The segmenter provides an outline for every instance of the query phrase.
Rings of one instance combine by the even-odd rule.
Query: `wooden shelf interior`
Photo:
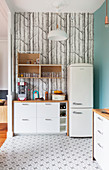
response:
[[[61,66],[53,66],[49,65],[51,66],[41,66],[41,72],[61,72]]]
[[[65,124],[66,126],[66,119],[60,119],[60,125],[63,124],[61,125]]]
[[[18,53],[18,78],[41,78],[44,79],[42,78],[51,79],[49,78],[54,79],[59,79],[57,78],[61,79],[62,77],[62,65],[52,64],[34,64],[35,61],[36,63],[36,59],[39,59],[40,55],[41,54],[34,54],[22,53]],[[24,74],[24,77],[21,77],[21,73],[29,73],[31,74]],[[31,61],[31,64],[27,63],[27,61]],[[32,74],[33,76],[30,76],[31,77],[27,76],[29,75]],[[35,75],[36,74],[39,74],[37,75],[39,76],[34,76]],[[34,73],[36,73],[34,74],[33,73]]]
[[[43,76],[43,73],[51,73],[51,76],[50,77],[55,78],[61,78],[62,76],[62,75],[58,77],[57,76],[53,76],[52,73],[57,73],[55,74],[60,73],[61,75],[62,67],[61,65],[51,65],[53,66],[49,65],[45,66],[47,65],[43,66],[45,65],[41,65],[41,77],[45,78],[43,77],[48,77],[50,76]]]
[[[27,67],[28,66],[19,66],[19,73],[35,73],[39,74],[39,66],[33,66],[35,67],[31,66]]]
[[[22,53],[18,53],[18,64],[27,64],[27,61],[31,61],[32,64],[37,60],[35,59],[39,59],[40,58],[40,54],[34,53],[36,54]]]

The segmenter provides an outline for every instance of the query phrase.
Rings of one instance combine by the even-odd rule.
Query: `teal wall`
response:
[[[107,5],[104,3],[101,8],[94,13],[94,107],[97,108],[102,108],[109,107],[109,26],[107,29],[105,26],[105,13],[106,9],[105,5]],[[109,10],[109,4],[108,6],[108,12]],[[109,14],[108,15],[109,17]]]

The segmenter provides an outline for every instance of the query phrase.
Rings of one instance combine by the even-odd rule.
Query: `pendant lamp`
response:
[[[105,20],[105,24],[107,27],[109,23],[108,18],[108,0],[106,0],[106,15]]]
[[[51,30],[48,35],[48,39],[50,40],[57,41],[63,41],[68,39],[68,36],[66,32],[65,31],[58,28],[58,23],[57,25],[57,29],[55,30]],[[60,6],[63,6],[63,0],[58,0],[53,2],[55,3],[53,4],[56,8],[58,14]]]
[[[67,40],[68,36],[65,31],[59,29],[57,24],[57,29],[55,30],[51,30],[48,35],[48,39],[51,40],[58,41],[62,41]]]

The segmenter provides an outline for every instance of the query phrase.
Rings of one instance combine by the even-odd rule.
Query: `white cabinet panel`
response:
[[[25,103],[15,103],[14,106],[14,133],[36,133],[36,103],[27,103],[23,102]]]
[[[92,136],[92,110],[90,109],[71,109],[70,112],[70,123],[69,121],[70,129],[69,127],[70,131],[70,137],[85,137]]]
[[[102,134],[103,133],[103,129],[104,123],[103,123],[105,119],[101,116],[97,114],[96,115],[96,120],[95,118],[96,123],[96,127],[98,131],[99,130]]]
[[[109,120],[106,119],[98,114],[94,113],[94,157],[99,164],[103,170],[108,170],[109,168],[108,157],[109,159]]]
[[[104,163],[103,167],[104,169],[102,170],[109,170],[109,120],[105,119],[104,124],[104,149],[103,147],[104,151],[104,156],[103,154],[104,159]]]
[[[70,70],[71,68],[70,73],[71,71],[70,78],[70,91],[69,95],[70,97],[69,96],[70,107],[77,107],[75,108],[82,107],[92,107],[93,105],[93,68],[91,67],[71,67]]]
[[[27,103],[23,102],[25,103],[15,103],[14,106],[14,116],[17,117],[21,117],[26,118],[29,117],[27,118],[32,117],[36,117],[36,103]]]
[[[103,146],[98,142],[100,141],[97,141],[96,146],[96,159],[98,163],[102,168],[103,166],[103,160],[104,162],[103,155]]]
[[[56,118],[37,118],[37,132],[40,133],[59,133],[60,129],[60,119]]]
[[[96,150],[96,142],[97,144],[96,131],[97,126],[96,123],[96,113],[94,113],[94,121],[93,119],[94,123],[94,128],[93,126],[94,130],[94,157],[96,158],[97,151]]]
[[[36,119],[34,118],[28,119],[24,118],[26,119],[22,118],[15,118],[14,125],[14,133],[36,133]]]
[[[37,117],[42,118],[40,117],[45,118],[56,118],[57,116],[57,119],[60,115],[60,111],[59,113],[60,109],[60,103],[37,103]]]

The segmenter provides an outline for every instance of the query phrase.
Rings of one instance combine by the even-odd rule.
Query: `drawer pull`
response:
[[[103,147],[98,143],[97,143],[99,147],[103,149]]]
[[[82,103],[79,103],[73,102],[73,105],[82,105]]]
[[[44,104],[46,105],[50,105],[52,104],[46,103]]]
[[[22,121],[29,121],[29,119],[22,119]]]
[[[102,121],[104,120],[99,117],[97,118],[101,121]]]
[[[78,112],[74,111],[73,114],[84,114],[82,112]]]
[[[24,105],[30,105],[28,104],[21,104]]]
[[[50,121],[53,119],[46,119],[44,120]]]
[[[102,134],[104,133],[99,130],[97,130],[99,134],[104,135]]]

